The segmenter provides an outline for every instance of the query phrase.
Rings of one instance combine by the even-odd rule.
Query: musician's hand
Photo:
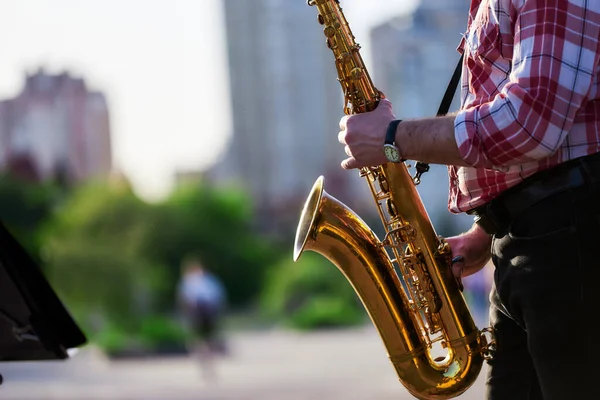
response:
[[[445,238],[450,247],[453,259],[452,271],[457,280],[463,277],[471,275],[477,272],[483,268],[489,260],[491,256],[491,236],[486,233],[476,224],[467,232],[457,236]]]
[[[351,169],[364,167],[381,165],[387,162],[383,149],[387,127],[391,121],[396,119],[392,110],[392,105],[390,101],[386,99],[382,99],[375,110],[364,113],[344,116],[340,122],[340,132],[338,136],[339,143],[345,145],[345,151],[349,158],[343,160],[341,164],[344,169]]]

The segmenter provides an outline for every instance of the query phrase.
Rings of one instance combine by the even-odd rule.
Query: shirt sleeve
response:
[[[512,5],[515,16],[512,66],[508,83],[488,102],[460,111],[455,118],[455,138],[462,157],[470,166],[499,169],[546,158],[559,148],[572,126],[577,113],[585,104],[598,67],[599,29],[599,2],[576,2],[587,6],[576,5],[570,1],[532,0],[520,0],[521,5]]]

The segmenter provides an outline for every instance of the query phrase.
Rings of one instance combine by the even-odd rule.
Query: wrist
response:
[[[481,260],[485,260],[484,264],[489,258],[491,254],[491,250],[492,236],[485,232],[479,225],[475,223],[470,231],[465,234],[469,236],[469,240],[473,243],[476,248],[480,249],[479,251],[481,255]]]
[[[386,134],[384,144],[384,152],[388,161],[396,163],[401,162],[405,160],[402,156],[401,150],[397,144],[396,138],[396,134],[398,125],[403,121],[401,120],[392,120],[388,125],[386,130]]]

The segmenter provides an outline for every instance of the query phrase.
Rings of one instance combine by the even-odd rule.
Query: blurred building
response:
[[[235,182],[246,187],[261,212],[272,217],[271,223],[290,214],[290,218],[297,219],[300,209],[318,175],[326,175],[326,191],[343,198],[348,205],[355,205],[365,198],[366,186],[356,173],[341,170],[340,163],[345,155],[337,140],[340,119],[343,115],[342,91],[338,82],[332,53],[326,46],[322,28],[317,21],[317,10],[302,1],[276,0],[223,0],[225,11],[233,119],[233,133],[229,149],[210,173],[210,177],[220,183]]]
[[[102,93],[90,91],[82,78],[71,77],[67,72],[56,75],[49,74],[41,70],[26,76],[23,89],[15,98],[0,101],[0,169],[12,171],[24,177],[37,180],[60,179],[68,183],[73,183],[96,177],[107,177],[110,172],[112,163],[109,115],[106,100]]]
[[[460,56],[457,50],[462,34],[466,29],[469,7],[469,2],[464,0],[423,0],[412,14],[394,16],[384,24],[374,27],[371,32],[371,51],[374,59],[372,75],[378,86],[393,103],[396,116],[400,119],[430,117],[435,115]],[[417,187],[435,227],[441,227],[438,233],[446,235],[461,231],[472,224],[472,218],[463,215],[455,216],[447,211],[448,185],[447,167],[439,165],[431,165],[431,170],[423,176],[422,183]],[[458,92],[454,98],[451,111],[457,110],[460,104]]]

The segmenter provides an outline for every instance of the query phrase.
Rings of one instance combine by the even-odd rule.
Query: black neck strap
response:
[[[444,95],[437,113],[437,116],[443,116],[447,114],[450,108],[452,101],[460,80],[462,68],[463,59],[464,55],[461,55]],[[420,182],[420,178],[423,173],[428,172],[430,168],[428,163],[418,162],[415,164],[416,172],[415,182]]]
[[[461,56],[454,71],[453,75],[449,83],[441,103],[436,116],[442,116],[447,114],[451,105],[452,101],[460,80],[462,68],[463,56]]]

